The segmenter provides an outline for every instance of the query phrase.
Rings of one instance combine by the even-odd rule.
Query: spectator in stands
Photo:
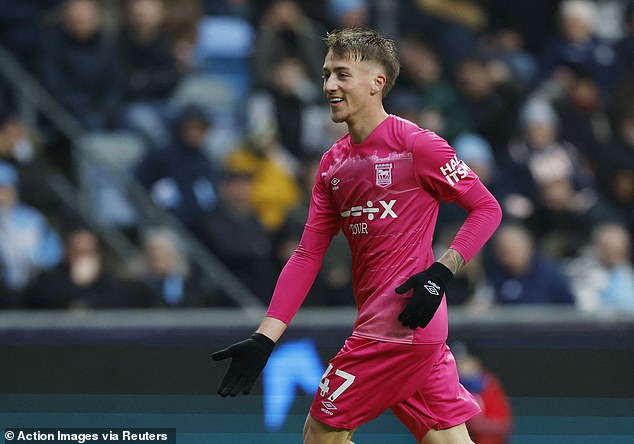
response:
[[[174,52],[179,71],[183,74],[188,74],[194,71],[196,67],[195,47],[198,39],[198,25],[200,21],[204,16],[204,12],[203,5],[201,0],[165,0],[167,11],[165,23],[167,35],[173,43]]]
[[[601,189],[612,206],[619,211],[624,222],[630,231],[634,231],[634,109],[630,101],[626,108],[617,111],[617,115],[615,119],[615,133],[614,137],[600,160],[598,172]],[[632,96],[625,96],[631,99]]]
[[[305,111],[321,97],[320,92],[315,86],[308,75],[306,67],[300,59],[292,57],[283,57],[272,67],[273,71],[269,88],[258,90],[251,95],[248,108],[249,118],[252,126],[259,126],[266,125],[273,115],[278,131],[280,143],[299,160],[307,155],[304,143],[305,125],[310,124],[307,121]]]
[[[301,194],[299,185],[296,178],[298,174],[299,168],[297,161],[279,142],[279,135],[275,122],[271,121],[265,122],[252,129],[243,147],[236,150],[227,156],[226,163],[228,169],[249,172],[252,176],[251,206],[260,223],[269,233],[273,234],[279,230],[290,210],[299,204]]]
[[[63,247],[57,234],[47,221],[46,217],[38,210],[22,202],[18,194],[18,173],[15,167],[5,161],[0,161],[0,258],[3,273],[0,280],[13,291],[23,290],[40,271],[54,266],[60,261],[63,251]]]
[[[390,106],[390,97],[398,98],[403,94],[416,97],[423,113],[413,120],[419,122],[423,127],[434,131],[449,141],[452,142],[459,133],[467,131],[470,125],[469,117],[453,85],[443,78],[443,67],[440,59],[432,47],[415,37],[409,36],[402,38],[399,44],[400,51],[401,71],[397,87],[387,99],[387,106]],[[439,122],[434,125],[430,125],[430,121]]]
[[[139,263],[131,265],[132,282],[136,284],[137,291],[152,294],[146,298],[153,300],[158,300],[161,306],[172,307],[188,307],[219,306],[230,305],[218,289],[209,288],[203,284],[199,275],[190,265],[181,243],[175,233],[169,229],[160,227],[150,229],[142,235],[143,257]]]
[[[471,124],[472,131],[482,136],[491,144],[497,160],[501,159],[509,141],[516,131],[517,115],[521,97],[519,88],[508,78],[501,78],[493,74],[486,60],[478,56],[465,58],[458,66],[456,77],[461,100],[467,110]]]
[[[624,226],[612,223],[605,223],[596,227],[592,234],[592,240],[581,256],[570,261],[567,268],[573,287],[577,305],[582,310],[592,312],[605,310],[634,312],[634,270],[631,258],[631,234]]]
[[[555,99],[554,105],[560,120],[560,135],[562,139],[570,142],[578,148],[581,154],[594,170],[604,155],[605,146],[609,142],[611,135],[610,123],[604,105],[605,101],[602,97],[596,80],[585,71],[569,70],[569,85],[561,97]]]
[[[528,222],[533,232],[540,240],[541,247],[551,255],[561,258],[574,256],[580,253],[579,248],[589,239],[592,229],[602,222],[620,222],[621,218],[617,211],[608,204],[603,197],[593,187],[577,192],[570,178],[562,177],[544,181],[539,184],[539,196],[534,217]]]
[[[221,187],[220,200],[217,206],[205,219],[204,231],[202,235],[203,241],[213,254],[217,256],[253,293],[264,300],[269,297],[274,287],[277,268],[274,259],[271,239],[265,228],[260,222],[252,208],[253,177],[251,172],[237,169],[233,170],[229,169]]]
[[[598,83],[602,95],[607,95],[612,87],[618,73],[616,52],[610,44],[599,39],[594,33],[594,22],[597,16],[595,3],[590,0],[566,0],[561,3],[559,10],[560,24],[560,32],[547,43],[540,57],[542,79],[551,79],[558,83],[566,81],[567,71],[571,68],[586,72]]]
[[[580,186],[587,186],[592,184],[592,172],[584,162],[577,148],[572,144],[566,141],[560,142],[559,131],[559,119],[554,109],[550,103],[540,98],[531,98],[523,104],[519,117],[520,135],[508,145],[508,154],[503,157],[503,168],[509,171],[509,175],[519,182],[516,186],[519,192],[530,198],[536,197],[536,183],[550,176],[573,176]]]
[[[22,120],[16,114],[8,113],[5,115],[0,115],[0,158],[16,164],[26,164],[32,161],[41,148],[41,143],[38,136],[26,126]]]
[[[44,145],[43,138],[31,128],[15,113],[10,112],[5,115],[0,114],[0,161],[6,161],[14,165],[20,177],[19,186],[19,193],[22,199],[41,210],[46,212],[55,205],[50,186],[42,178],[46,176],[47,164],[44,155]]]
[[[220,169],[211,163],[203,149],[205,140],[210,127],[208,117],[203,109],[194,105],[186,107],[181,111],[176,123],[174,144],[166,149],[149,151],[136,167],[134,174],[138,181],[147,188],[156,204],[170,211],[189,229],[195,234],[200,234],[200,223],[204,215],[213,209],[217,200],[216,187],[221,175]]]
[[[476,399],[481,409],[481,413],[469,420],[467,425],[471,439],[477,444],[508,444],[511,435],[512,423],[512,413],[510,401],[501,383],[492,371],[488,370],[477,356],[469,351],[463,343],[455,343],[450,346],[456,359],[460,382]]]
[[[449,78],[454,78],[459,65],[467,58],[477,53],[479,35],[485,28],[488,19],[480,1],[470,0],[446,0],[441,2],[433,0],[419,0],[399,2],[400,12],[400,28],[405,32],[413,32],[430,42],[437,51],[446,69]]]
[[[575,146],[566,141],[560,141],[558,136],[559,120],[551,105],[543,99],[530,99],[522,108],[520,117],[521,135],[510,143],[507,153],[501,163],[502,169],[510,179],[505,182],[505,194],[501,200],[507,217],[527,222],[539,239],[554,232],[569,239],[568,246],[565,250],[579,242],[577,235],[582,238],[590,232],[587,228],[592,226],[596,220],[609,214],[596,190],[593,172],[578,151]],[[570,226],[571,220],[575,220],[574,225]]]
[[[493,258],[486,265],[487,279],[493,290],[493,303],[504,305],[531,304],[573,304],[574,300],[569,281],[558,264],[548,259],[537,249],[533,238],[528,230],[518,225],[507,225],[499,228],[493,240]]]
[[[169,117],[168,101],[181,76],[178,70],[171,41],[165,36],[164,27],[166,10],[163,0],[132,0],[125,3],[125,24],[119,38],[121,62],[124,70],[125,90],[123,95],[122,126],[139,132],[154,147],[164,148],[171,142],[167,121]]]
[[[31,286],[25,290],[25,304],[27,308],[48,309],[72,309],[138,307],[153,305],[152,301],[142,300],[137,300],[138,294],[129,292],[123,282],[106,269],[103,262],[102,253],[97,236],[90,230],[82,227],[71,230],[66,237],[66,259],[55,268],[40,274]]]
[[[263,15],[258,28],[253,57],[254,82],[256,87],[269,87],[274,79],[274,67],[281,56],[292,57],[301,60],[315,86],[321,85],[321,77],[323,58],[323,47],[321,39],[325,33],[319,24],[311,19],[302,9],[296,0],[273,0]]]
[[[40,75],[43,83],[53,96],[87,129],[101,129],[111,127],[116,120],[123,91],[122,73],[115,38],[104,30],[102,12],[98,0],[66,0],[63,4],[61,23],[49,30],[43,39],[39,57],[41,62]]]
[[[510,77],[514,83],[519,84],[523,92],[529,92],[535,85],[539,71],[538,63],[536,57],[525,49],[523,36],[516,30],[512,28],[506,27],[488,35],[488,38],[483,39],[483,47],[481,50],[486,57],[490,59],[489,63],[493,72],[496,77],[504,79]]]

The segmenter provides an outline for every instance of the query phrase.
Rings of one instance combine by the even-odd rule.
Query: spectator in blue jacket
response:
[[[2,274],[0,279],[6,287],[14,291],[22,291],[41,270],[53,267],[60,261],[63,253],[63,247],[58,235],[49,225],[44,215],[38,210],[20,201],[17,190],[19,177],[16,169],[9,163],[0,161],[0,258]]]
[[[622,225],[608,222],[598,226],[593,230],[591,240],[583,250],[583,254],[569,262],[566,267],[567,273],[575,290],[577,305],[581,310],[592,312],[603,310],[612,311],[628,311],[634,313],[634,270],[631,258],[631,248],[632,238],[630,232]]]
[[[163,150],[150,150],[137,166],[134,174],[138,181],[149,190],[152,198],[156,204],[170,211],[188,228],[195,234],[199,234],[203,216],[208,213],[215,207],[217,199],[216,187],[220,177],[220,170],[212,164],[203,149],[210,123],[204,109],[191,105],[183,109],[176,123],[176,136],[173,145]]]
[[[598,84],[605,97],[609,93],[618,75],[618,63],[617,54],[613,46],[597,37],[594,31],[597,17],[597,11],[595,3],[589,0],[566,0],[560,4],[560,33],[549,41],[541,55],[541,62],[542,78],[547,79],[553,79],[562,86],[566,86],[567,70],[572,69],[589,73]]]
[[[571,289],[570,283],[559,265],[546,258],[537,251],[535,244],[528,230],[518,225],[501,226],[493,240],[493,261],[487,265],[487,278],[494,292],[493,300],[497,304],[507,305],[518,304],[574,304],[574,299]]]

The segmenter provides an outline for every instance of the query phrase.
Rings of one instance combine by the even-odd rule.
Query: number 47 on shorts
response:
[[[339,369],[336,369],[333,375],[343,378],[343,383],[337,387],[327,399],[332,402],[333,402],[347,389],[352,385],[355,379],[355,376],[349,373]],[[333,369],[332,364],[329,364],[327,368],[322,377],[319,387],[321,396],[324,397],[330,392],[330,380],[328,377],[331,373]]]

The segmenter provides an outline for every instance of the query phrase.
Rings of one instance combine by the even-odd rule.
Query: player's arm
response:
[[[309,229],[305,229],[298,247],[280,273],[269,307],[257,330],[248,338],[212,355],[212,359],[217,361],[232,358],[230,366],[217,391],[222,396],[235,396],[240,393],[248,394],[265,365],[275,345],[298,310],[315,280],[332,236]]]
[[[339,229],[339,214],[333,206],[326,189],[318,173],[312,196],[307,223],[298,246],[280,274],[266,314],[257,330],[247,339],[211,355],[214,360],[232,358],[229,368],[218,389],[220,396],[234,396],[241,392],[247,395],[266,364],[275,344],[280,338],[293,317],[299,309],[315,280],[320,269],[322,261],[332,238]]]
[[[442,264],[450,270],[453,275],[460,271],[465,264],[465,260],[459,252],[451,248],[450,247],[437,261]]]
[[[481,183],[477,183],[455,202],[469,212],[468,216],[450,247],[437,261],[444,265],[455,275],[467,263],[465,256],[470,259],[484,244],[488,240],[500,223],[502,213],[497,201]]]
[[[501,211],[498,203],[486,188],[478,181],[462,196],[458,199],[457,203],[467,210],[469,214],[453,241],[449,249],[435,262],[427,269],[412,276],[395,290],[400,294],[412,290],[412,297],[398,318],[403,325],[411,328],[424,327],[431,321],[441,302],[446,287],[451,279],[484,244],[488,240],[500,223],[501,217]]]
[[[465,209],[469,214],[447,251],[427,269],[412,276],[395,290],[398,294],[402,294],[412,290],[412,297],[398,318],[403,325],[411,328],[424,327],[431,321],[442,300],[445,289],[451,279],[475,254],[491,236],[501,222],[501,210],[497,201],[472,171],[458,161],[452,148],[441,138],[429,133],[423,133],[412,138],[410,142],[414,147],[414,167],[422,185],[431,192],[456,203]]]
[[[241,392],[247,395],[266,364],[275,344],[283,334],[287,326],[283,321],[266,315],[255,333],[247,339],[215,353],[211,356],[215,360],[223,360],[227,358],[233,358],[230,367],[218,388],[217,393],[224,397],[228,395],[235,396]]]
[[[276,318],[265,315],[260,325],[256,331],[256,333],[262,334],[266,336],[272,340],[272,341],[277,342],[283,334],[287,327],[287,324]]]

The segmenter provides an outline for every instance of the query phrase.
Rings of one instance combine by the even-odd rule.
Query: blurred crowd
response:
[[[321,91],[322,39],[330,28],[357,25],[371,26],[398,42],[402,73],[385,103],[388,112],[400,115],[444,137],[498,198],[505,214],[502,226],[484,250],[453,280],[447,291],[448,303],[477,309],[510,304],[565,304],[587,311],[609,310],[634,312],[634,276],[631,244],[634,225],[634,1],[628,0],[176,0],[66,0],[48,1],[0,2],[0,42],[87,131],[105,140],[124,133],[134,138],[142,155],[121,167],[143,187],[156,205],[170,212],[255,295],[267,302],[279,271],[299,242],[320,155],[345,133],[344,125],[332,123]],[[63,139],[46,120],[32,127],[20,118],[18,101],[8,81],[0,76],[0,308],[34,308],[216,306],[232,305],[231,299],[202,285],[177,235],[164,227],[136,231],[134,217],[123,217],[117,205],[99,204],[104,224],[119,226],[141,247],[143,254],[115,266],[103,260],[101,242],[94,231],[59,216],[46,198],[47,188],[38,172],[42,163],[54,165],[76,180],[77,168],[68,168],[78,144]],[[335,237],[307,305],[352,305],[349,258],[345,238]],[[435,240],[439,250],[447,246],[466,215],[456,206],[442,205]]]

